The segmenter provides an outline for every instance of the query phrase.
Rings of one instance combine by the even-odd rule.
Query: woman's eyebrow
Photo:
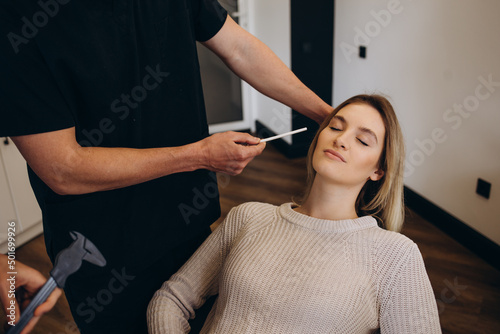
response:
[[[378,139],[376,135],[371,129],[364,127],[359,127],[359,130],[374,138],[375,142],[378,143]],[[348,123],[344,117],[340,115],[336,115],[331,119],[335,119],[339,121],[344,124],[346,124]]]
[[[376,143],[378,143],[378,139],[376,135],[371,129],[364,127],[360,127],[359,130],[373,137]]]
[[[345,124],[346,123],[347,123],[344,117],[339,115],[336,115],[331,118],[333,119],[331,120],[336,119],[340,121]]]

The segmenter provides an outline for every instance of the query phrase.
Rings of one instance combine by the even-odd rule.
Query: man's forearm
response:
[[[204,44],[220,56],[227,66],[241,78],[247,82],[261,93],[282,103],[320,123],[333,109],[302,83],[284,63],[276,56],[272,50],[254,36],[244,30],[228,17],[228,19],[220,35]]]
[[[137,184],[175,173],[191,171],[202,168],[198,153],[193,143],[182,147],[157,148],[147,149],[83,147],[77,149],[65,164],[56,165],[59,170],[54,173],[54,178],[58,178],[53,183],[56,187],[55,191],[61,194],[82,194],[121,188]]]
[[[259,144],[259,139],[245,133],[229,132],[214,135],[197,142],[178,147],[171,147],[142,149],[124,148],[82,147],[75,141],[75,127],[52,132],[16,137],[12,138],[19,150],[35,173],[54,191],[59,194],[66,195],[82,194],[121,188],[137,184],[175,173],[191,171],[203,169],[235,175],[241,172],[250,161],[264,149],[265,143]],[[238,143],[250,144],[245,146]]]
[[[48,133],[44,133],[12,138],[19,150],[35,173],[56,193],[65,195],[72,194],[82,194],[125,187],[154,179],[169,174],[203,168],[200,152],[195,148],[199,143],[178,147],[143,149],[121,148],[81,147],[75,140],[75,128],[71,128]]]
[[[245,47],[241,56],[234,59],[229,65],[238,75],[261,93],[286,105],[319,123],[334,109],[318,97],[315,93],[305,86],[281,60],[265,45],[254,37]]]

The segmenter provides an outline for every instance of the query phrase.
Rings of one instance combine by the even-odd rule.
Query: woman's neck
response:
[[[329,184],[316,175],[314,182],[307,200],[300,206],[294,209],[296,211],[315,218],[333,220],[351,219],[358,218],[355,208],[355,203],[360,190],[336,185]]]

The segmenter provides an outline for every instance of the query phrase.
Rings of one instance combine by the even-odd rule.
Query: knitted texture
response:
[[[380,228],[373,217],[368,216],[350,220],[331,221],[313,218],[294,211],[291,203],[276,206],[259,203],[247,203],[232,209],[224,221],[181,269],[156,292],[148,308],[148,326],[151,334],[170,333],[189,333],[188,319],[195,316],[195,312],[210,295],[219,295],[206,321],[201,333],[266,333],[344,333],[348,334],[359,333],[441,333],[436,301],[424,265],[422,257],[415,243],[403,235]]]

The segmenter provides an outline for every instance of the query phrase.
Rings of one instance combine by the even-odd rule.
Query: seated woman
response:
[[[417,245],[399,232],[404,219],[403,186],[404,140],[394,111],[387,99],[377,95],[359,95],[344,101],[322,124],[311,145],[308,158],[309,179],[305,197],[300,205],[289,203],[278,206],[261,203],[246,203],[232,209],[225,220],[182,268],[156,292],[148,308],[148,324],[150,333],[189,333],[188,321],[209,296],[219,294],[201,333],[349,333],[441,333],[436,301]]]

